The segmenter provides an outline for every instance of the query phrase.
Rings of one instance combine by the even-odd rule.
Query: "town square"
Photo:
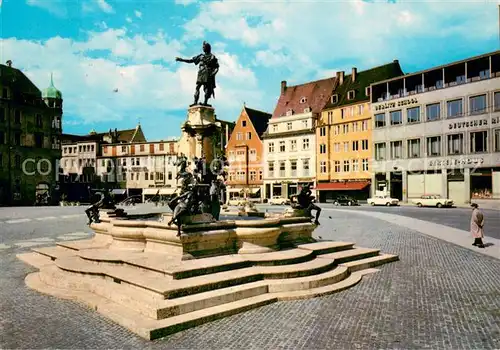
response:
[[[3,27],[0,74],[0,347],[8,349],[69,348],[352,349],[497,349],[500,344],[500,2],[448,3],[386,1],[306,2],[245,2],[219,1],[125,2],[106,0],[56,2],[0,0]]]

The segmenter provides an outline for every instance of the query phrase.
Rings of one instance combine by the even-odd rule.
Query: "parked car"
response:
[[[359,205],[358,201],[355,199],[351,197],[345,195],[341,195],[336,197],[333,199],[333,204],[336,206],[342,205],[353,206]]]
[[[246,200],[244,199],[246,198],[238,197],[234,197],[228,200],[228,205],[235,206],[240,206],[244,204]]]
[[[273,196],[269,201],[270,204],[275,205],[285,205],[290,204],[290,199],[284,198],[283,198],[280,196]]]
[[[399,200],[394,198],[392,198],[389,196],[375,196],[371,198],[368,198],[367,203],[373,206],[377,205],[394,206],[398,206],[399,204]]]
[[[422,195],[420,198],[416,199],[412,199],[411,202],[415,204],[419,207],[435,207],[439,208],[444,207],[452,207],[454,203],[453,204],[453,200],[446,198],[441,198],[441,196],[437,195]]]

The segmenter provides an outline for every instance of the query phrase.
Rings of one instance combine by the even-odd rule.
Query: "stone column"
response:
[[[402,199],[404,203],[408,202],[408,186],[407,184],[408,174],[406,170],[403,170],[402,173]]]
[[[441,194],[440,194],[442,198],[449,198],[448,189],[447,173],[447,169],[443,168],[441,171],[441,184],[442,182],[441,189]]]
[[[199,134],[197,134],[196,137],[196,143],[195,156],[199,158],[201,158],[202,157],[204,152],[203,149],[203,135]]]
[[[374,194],[375,196],[377,186],[376,181],[376,173],[374,172],[372,172],[371,177],[370,195],[370,197],[374,197]]]
[[[464,170],[464,174],[465,190],[464,203],[470,203],[471,199],[471,187],[470,174],[470,170],[469,168],[465,168]]]
[[[392,172],[385,172],[386,180],[386,184],[385,191],[387,195],[390,195],[391,185],[390,181],[391,173]]]

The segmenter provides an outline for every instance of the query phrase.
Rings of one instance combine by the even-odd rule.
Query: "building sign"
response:
[[[402,100],[395,102],[388,102],[375,106],[374,105],[374,110],[377,111],[382,111],[388,109],[399,107],[407,106],[411,105],[418,104],[418,99],[416,98],[412,98],[408,99]]]
[[[429,166],[455,166],[474,165],[479,165],[485,162],[483,158],[463,158],[461,159],[452,159],[436,160],[432,160],[429,162]]]
[[[500,117],[492,117],[491,122],[491,124],[500,124]]]
[[[452,123],[449,124],[449,128],[450,130],[454,129],[458,129],[472,127],[487,126],[488,124],[488,120],[486,119],[479,119],[481,120],[468,121],[464,121],[460,122]],[[493,121],[492,119],[492,123],[495,124]],[[495,119],[499,119],[497,118],[492,118]]]
[[[132,167],[130,168],[132,172],[148,172],[148,168],[146,167]]]

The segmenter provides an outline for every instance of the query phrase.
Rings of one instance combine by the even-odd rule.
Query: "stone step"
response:
[[[253,265],[265,266],[278,265],[282,265],[295,264],[312,260],[314,256],[313,252],[303,249],[291,249],[285,250],[261,254],[249,254],[245,256],[245,259]]]
[[[53,264],[53,260],[48,256],[35,252],[28,252],[30,253],[25,253],[17,254],[16,257],[27,264],[39,269],[45,266]]]
[[[75,256],[76,252],[77,251],[60,246],[49,246],[51,247],[32,248],[31,250],[34,252],[44,256],[48,257],[52,260],[54,260],[65,257]]]
[[[376,256],[379,254],[380,250],[376,249],[356,247],[352,249],[331,253],[319,255],[318,258],[323,259],[333,259],[336,264],[341,264],[347,262],[366,258]]]
[[[323,273],[310,276],[287,279],[271,280],[265,281],[268,283],[269,293],[274,293],[296,291],[316,288],[331,284],[336,283],[348,277],[349,273],[348,268],[343,266],[339,266],[331,270]]]
[[[355,244],[350,242],[330,241],[322,241],[324,242],[319,242],[303,244],[297,246],[297,248],[306,250],[314,252],[314,254],[318,255],[322,255],[330,253],[342,251],[352,249]]]
[[[92,249],[105,248],[109,246],[110,244],[109,242],[102,239],[98,240],[93,238],[92,239],[88,239],[71,241],[67,241],[57,242],[57,246],[58,246],[73,250],[78,251],[86,249]]]
[[[354,272],[375,267],[383,264],[399,260],[399,257],[397,255],[389,254],[382,254],[376,256],[365,258],[360,260],[356,260],[344,263],[341,266],[347,267],[350,272]]]

